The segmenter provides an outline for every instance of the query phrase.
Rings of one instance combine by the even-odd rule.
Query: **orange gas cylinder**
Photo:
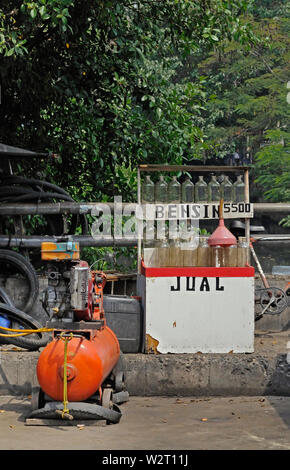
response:
[[[87,333],[89,339],[75,331],[72,338],[67,344],[67,395],[68,401],[84,401],[93,395],[101,386],[103,382],[108,376],[119,360],[120,354],[120,346],[117,338],[111,329],[105,325],[105,326],[98,330],[88,330]],[[55,401],[62,401],[64,396],[64,383],[63,379],[64,367],[64,342],[59,335],[55,335],[55,338],[45,348],[40,354],[37,366],[37,376],[41,390]]]

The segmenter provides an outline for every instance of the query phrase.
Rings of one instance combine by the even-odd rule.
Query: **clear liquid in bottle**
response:
[[[169,265],[178,267],[183,265],[183,262],[181,252],[180,242],[178,238],[177,238],[170,240],[169,247]]]
[[[211,266],[216,267],[224,267],[225,265],[225,251],[223,247],[219,245],[215,245],[217,246],[211,246]]]
[[[234,202],[241,202],[245,201],[245,185],[243,181],[242,180],[242,175],[238,175],[236,182],[233,184]]]
[[[195,202],[208,202],[208,186],[206,182],[204,181],[203,176],[199,176],[199,180],[198,181],[195,185]]]
[[[208,237],[200,237],[199,240],[199,245],[197,251],[197,266],[200,267],[206,267],[211,266],[210,253],[210,248],[208,244]]]
[[[181,186],[179,182],[177,181],[177,177],[175,176],[174,175],[168,186],[168,202],[171,203],[176,203],[176,204],[180,203],[181,197]]]
[[[208,185],[208,201],[211,202],[219,202],[220,200],[220,184],[217,182],[216,177],[217,176],[213,175],[211,176],[211,180]]]
[[[231,245],[224,248],[225,254],[225,266],[228,267],[236,267],[238,262],[237,255],[238,250],[237,249],[237,245]]]
[[[185,181],[182,183],[181,188],[182,199],[182,203],[193,203],[194,201],[194,185],[190,179],[190,177],[186,177]]]
[[[225,176],[223,181],[220,186],[221,192],[221,199],[225,200],[223,201],[225,202],[229,202],[233,201],[233,186],[228,176]]]
[[[168,199],[168,186],[165,180],[163,175],[160,175],[159,180],[155,185],[155,203],[167,203]]]
[[[181,243],[181,255],[183,262],[183,266],[188,267],[193,267],[197,266],[198,252],[198,238],[193,236],[192,236],[187,240],[183,240]]]
[[[169,265],[169,244],[167,239],[166,238],[162,238],[164,239],[161,239],[159,244],[157,248],[158,252],[158,267],[165,267]]]
[[[248,253],[249,245],[247,241],[246,237],[240,237],[238,238],[237,257],[237,265],[240,267],[245,267],[247,263],[248,257]]]
[[[145,204],[154,203],[154,184],[151,179],[150,176],[146,176],[142,186],[141,197],[141,202]]]

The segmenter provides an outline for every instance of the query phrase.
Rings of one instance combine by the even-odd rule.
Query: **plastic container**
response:
[[[208,202],[208,186],[206,182],[204,180],[202,174],[199,178],[198,182],[195,185],[195,202]]]
[[[167,203],[168,201],[168,186],[165,180],[163,175],[160,175],[159,180],[155,185],[155,203]]]
[[[142,334],[142,313],[140,301],[130,296],[112,295],[104,295],[103,299],[103,303],[107,324],[111,330],[115,333],[120,344],[121,351],[124,353],[135,353],[140,352],[141,348]]]
[[[146,176],[142,186],[141,197],[142,204],[143,203],[154,203],[154,184],[151,179],[150,176]]]
[[[242,180],[242,175],[238,175],[236,182],[233,185],[233,190],[234,202],[243,202],[245,199],[245,185],[243,181]]]
[[[0,325],[1,327],[10,328],[11,326],[11,322],[6,315],[0,315]],[[4,333],[4,331],[1,332]]]
[[[194,201],[194,185],[191,180],[190,177],[187,176],[184,182],[182,183],[181,188],[181,196],[182,203],[193,203]]]
[[[219,202],[221,198],[220,195],[220,184],[217,182],[216,177],[217,176],[213,175],[211,176],[211,180],[208,185],[208,202]]]
[[[168,186],[168,202],[171,203],[176,203],[176,204],[180,203],[181,199],[181,186],[179,182],[177,181],[177,177],[175,176],[174,175]]]

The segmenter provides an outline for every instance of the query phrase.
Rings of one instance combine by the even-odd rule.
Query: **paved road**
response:
[[[105,450],[109,449],[150,450],[191,449],[218,450],[240,449],[263,450],[290,450],[290,397],[251,397],[215,398],[131,397],[128,403],[121,405],[123,415],[119,424],[102,427],[88,426],[80,427],[65,427],[25,426],[25,419],[30,409],[30,401],[28,397],[22,398],[7,396],[0,396],[0,449],[13,450],[87,450]]]

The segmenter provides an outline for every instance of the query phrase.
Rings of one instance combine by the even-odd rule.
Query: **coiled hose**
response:
[[[4,249],[0,249],[0,269],[2,273],[7,276],[7,272],[5,272],[7,265],[13,267],[17,272],[22,274],[27,279],[29,287],[29,293],[27,298],[23,306],[20,306],[24,312],[30,312],[38,296],[39,290],[39,285],[37,275],[34,268],[30,262],[21,254],[11,250]],[[6,296],[7,299],[7,293]]]
[[[12,344],[25,349],[32,350],[36,350],[41,347],[43,347],[48,343],[49,337],[48,333],[53,330],[45,328],[43,328],[41,324],[31,316],[15,307],[12,301],[4,289],[0,287],[0,314],[4,316],[13,323],[19,324],[21,328],[7,328],[0,325],[0,338],[2,343],[7,344]]]
[[[55,184],[32,178],[27,178],[19,176],[9,175],[2,175],[0,178],[2,185],[0,191],[0,202],[33,202],[41,200],[62,200],[72,202],[74,202],[73,198],[64,190]],[[88,233],[88,226],[87,219],[85,215],[78,216],[77,214],[72,215],[71,225],[68,234],[74,234],[80,220],[83,235]],[[47,215],[46,218],[48,222],[55,232],[56,229],[58,233],[52,233],[55,235],[61,235],[64,231],[63,221],[61,217],[58,217],[58,223],[56,225],[55,216]]]
[[[5,266],[10,265],[24,276],[28,282],[29,288],[28,296],[21,310],[15,307],[13,302],[3,287],[0,287],[0,315],[5,319],[4,323],[8,326],[0,326],[0,342],[6,344],[13,344],[19,347],[31,350],[35,350],[46,345],[49,339],[48,330],[42,328],[42,325],[30,315],[28,313],[32,308],[38,296],[39,288],[37,275],[31,263],[22,255],[11,250],[0,249],[0,266],[2,262],[1,270],[5,275]],[[9,329],[8,325],[15,326]],[[31,330],[38,330],[32,333]]]

